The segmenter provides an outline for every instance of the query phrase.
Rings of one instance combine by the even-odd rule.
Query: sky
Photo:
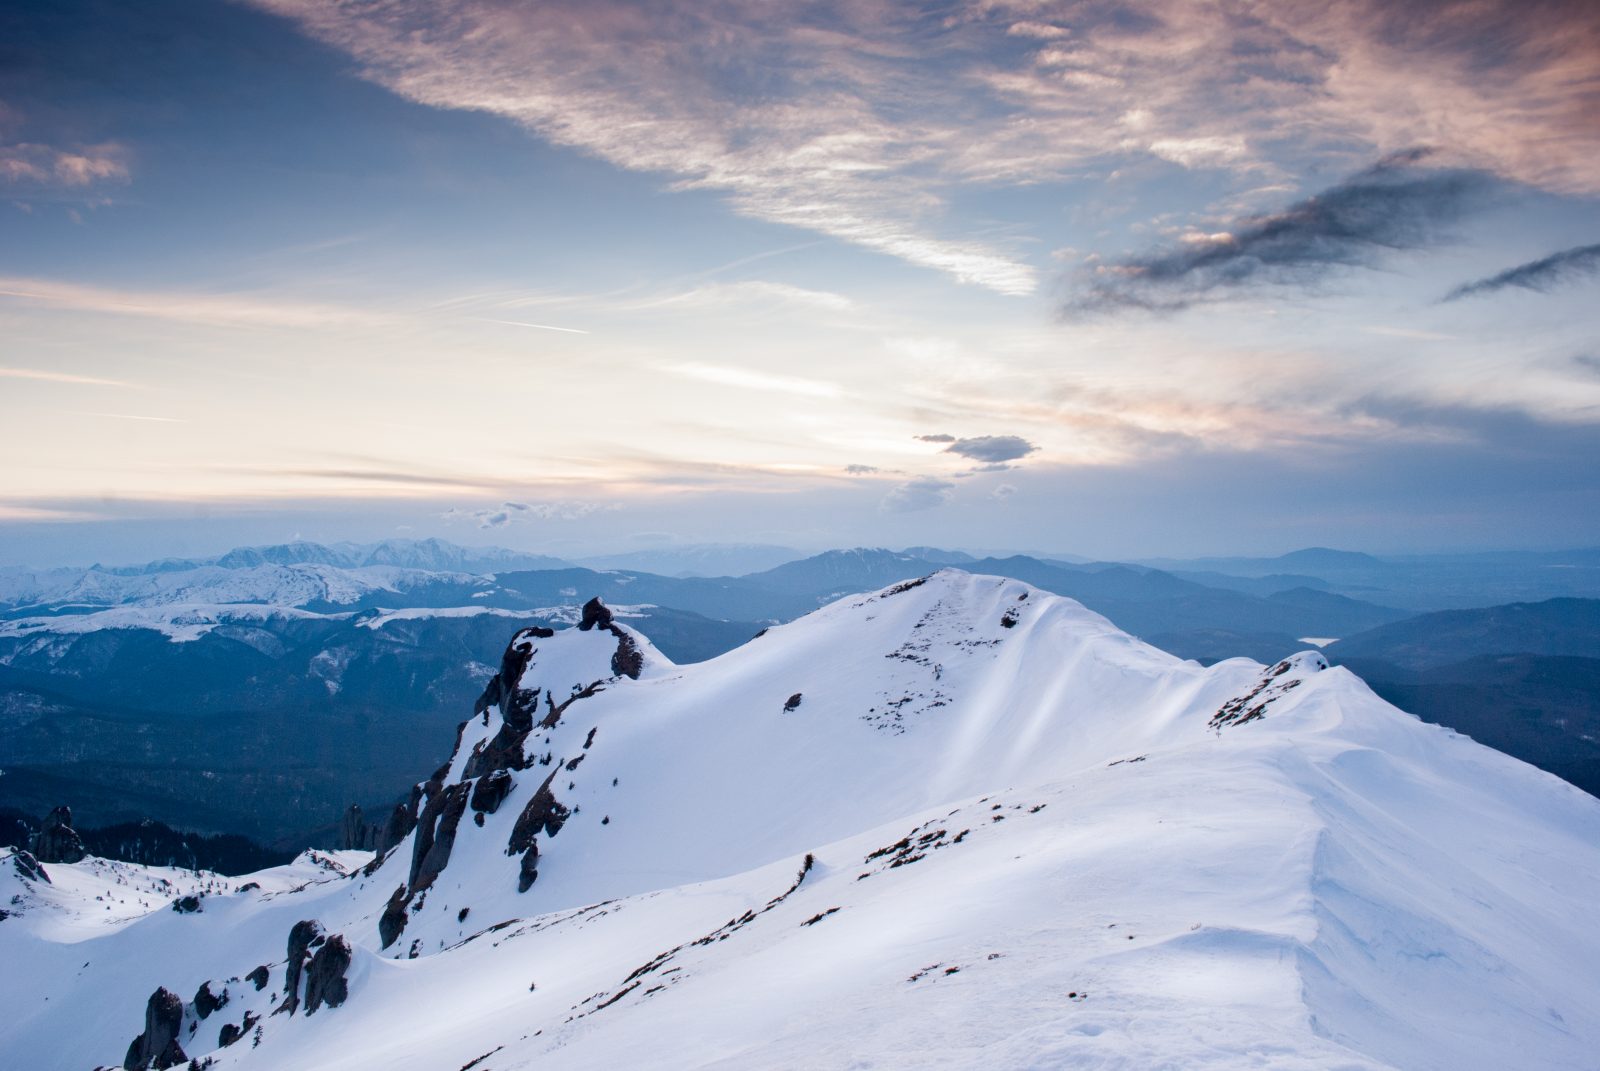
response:
[[[0,566],[211,553],[239,543],[430,536],[573,555],[691,542],[1008,547],[1107,557],[1281,552],[1308,544],[1403,552],[1600,545],[1600,6],[1589,2],[883,2],[879,0],[510,3],[499,0],[55,0],[0,9]]]

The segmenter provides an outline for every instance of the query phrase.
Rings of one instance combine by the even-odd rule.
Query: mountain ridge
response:
[[[186,1053],[241,1067],[531,1067],[556,1057],[567,1067],[856,1066],[861,1060],[954,1066],[1233,1067],[1268,1053],[1275,1068],[1582,1067],[1600,1031],[1592,990],[1600,936],[1580,921],[1600,884],[1600,802],[1532,768],[1397,711],[1313,651],[1267,667],[1237,658],[1205,668],[1164,655],[1075,603],[1012,580],[950,570],[837,602],[703,664],[676,667],[594,601],[572,627],[518,632],[444,767],[419,786],[408,811],[416,825],[387,856],[328,858],[328,879],[293,892],[216,884],[192,912],[159,910],[106,927],[85,947],[77,906],[111,872],[55,866],[52,887],[0,862],[22,913],[0,925],[0,949],[26,968],[0,979],[0,999],[26,1012],[0,1038],[6,1059],[92,1065],[153,1039],[144,1009],[172,1006]],[[67,994],[86,953],[122,966],[92,976],[107,1019],[66,1032]],[[233,1001],[223,1015],[200,1022],[204,987]],[[251,1044],[217,1048],[242,1020]]]

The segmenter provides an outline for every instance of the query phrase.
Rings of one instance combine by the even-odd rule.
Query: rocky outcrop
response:
[[[409,899],[408,890],[405,885],[400,885],[387,902],[379,921],[380,947],[386,949],[395,942],[403,931],[408,920],[407,907]]]
[[[13,864],[19,876],[25,881],[38,881],[48,884],[52,884],[48,873],[35,857],[30,852],[20,849],[16,849],[12,857]]]
[[[219,1032],[219,1047],[229,1047],[244,1037],[259,1020],[258,1016],[247,1012],[241,1024],[237,1026],[231,1023],[224,1023]]]
[[[72,827],[72,814],[69,807],[59,806],[51,811],[39,833],[34,838],[33,853],[41,862],[69,864],[81,861],[87,854],[80,836]]]
[[[373,847],[375,840],[375,832],[366,821],[361,807],[353,802],[347,810],[341,823],[340,848],[347,850],[368,850]]]
[[[352,961],[352,947],[342,935],[336,934],[327,939],[312,957],[305,970],[305,1012],[309,1016],[325,1004],[330,1008],[340,1006],[348,997],[347,973]]]
[[[257,991],[264,990],[270,978],[269,968],[265,965],[258,965],[245,976],[246,980],[252,983]]]
[[[326,936],[320,923],[314,920],[301,920],[291,928],[287,943],[287,959],[285,973],[285,998],[274,1013],[287,1011],[292,1015],[298,1009],[300,1002],[300,982],[310,951],[326,941]]]
[[[613,622],[613,615],[599,597],[593,597],[583,606],[581,618],[578,628],[582,631],[588,631],[597,627],[602,628],[609,628]]]
[[[615,675],[637,679],[643,668],[643,655],[633,637],[613,624],[610,629],[617,638],[618,644],[611,660],[611,668]]]
[[[196,993],[192,1003],[196,1017],[202,1021],[229,1002],[229,994],[225,988],[220,996],[212,994],[209,981],[203,983]]]
[[[188,1059],[178,1040],[183,1021],[184,1006],[180,996],[163,987],[157,989],[147,1001],[144,1031],[132,1041],[123,1062],[128,1071],[160,1071],[180,1065]]]
[[[508,842],[507,854],[514,855],[524,852],[533,842],[534,836],[541,831],[550,836],[555,836],[563,826],[569,814],[569,809],[555,798],[551,787],[556,773],[552,772],[533,795],[515,823]]]
[[[532,729],[518,730],[504,723],[491,739],[476,746],[464,766],[463,777],[469,780],[497,770],[518,770],[526,768],[529,764],[525,756],[524,744]],[[537,694],[537,688],[531,692]]]
[[[533,716],[537,709],[538,689],[520,689],[520,682],[536,651],[534,640],[554,637],[554,630],[536,626],[518,630],[503,655],[500,670],[489,682],[474,708],[475,715],[482,715],[491,706],[498,707],[505,725],[515,732],[526,732],[532,728]]]
[[[378,836],[375,851],[381,856],[399,845],[410,833],[414,827],[405,804],[397,803],[390,813],[388,818]]]
[[[515,783],[509,771],[503,769],[497,769],[481,777],[476,783],[471,795],[470,806],[476,812],[487,814],[494,814],[509,794]]]
[[[518,885],[518,893],[524,893],[532,886],[537,879],[537,867],[539,856],[537,838],[532,838],[529,843],[521,858],[519,866]]]
[[[431,795],[418,823],[413,844],[413,858],[408,884],[413,894],[420,893],[429,887],[447,865],[452,850],[460,820],[466,808],[472,785],[458,782]]]

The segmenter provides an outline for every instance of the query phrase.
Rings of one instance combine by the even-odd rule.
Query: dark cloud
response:
[[[916,435],[916,440],[933,443],[953,443],[957,441],[955,436],[947,434]]]
[[[1418,149],[1394,155],[1278,213],[1240,219],[1223,234],[1168,245],[1094,267],[1061,308],[1066,317],[1131,310],[1174,311],[1256,285],[1311,286],[1340,269],[1375,266],[1389,252],[1430,247],[1443,239],[1451,225],[1487,200],[1496,182],[1483,171],[1421,167],[1429,151]]]
[[[944,504],[955,485],[949,481],[928,477],[909,480],[891,489],[879,506],[885,512],[898,513],[919,511],[934,508]]]
[[[1018,436],[1002,435],[955,439],[944,451],[989,465],[994,465],[1022,458],[1038,450],[1036,445]]]
[[[1512,286],[1542,293],[1560,284],[1600,273],[1600,244],[1591,244],[1561,251],[1537,260],[1515,266],[1492,276],[1455,287],[1440,300],[1444,302],[1495,292]]]
[[[1572,358],[1573,363],[1591,374],[1600,375],[1600,356],[1589,354],[1579,354]]]

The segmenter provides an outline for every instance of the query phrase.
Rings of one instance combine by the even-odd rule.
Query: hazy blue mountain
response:
[[[789,547],[764,544],[695,544],[655,548],[615,554],[583,557],[573,564],[597,570],[635,570],[675,577],[717,577],[738,576],[771,568],[804,556],[803,552]]]
[[[1447,611],[1427,614],[1352,635],[1328,647],[1327,654],[1336,660],[1377,659],[1416,670],[1455,663],[1479,656],[1511,654],[1588,657],[1600,656],[1600,599],[1557,598],[1535,603],[1518,603],[1471,610]]]

